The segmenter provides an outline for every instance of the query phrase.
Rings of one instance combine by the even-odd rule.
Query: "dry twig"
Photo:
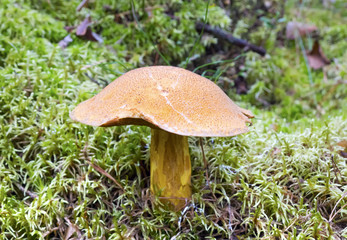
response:
[[[115,183],[123,192],[124,194],[125,190],[119,182],[115,179],[112,176],[99,166],[91,162],[89,158],[87,150],[88,147],[87,142],[82,151],[85,161],[87,161],[90,166],[91,166],[97,171],[103,175],[104,175]]]
[[[248,49],[257,53],[261,55],[261,56],[265,56],[266,52],[264,48],[254,45],[245,40],[234,37],[233,35],[227,32],[222,29],[217,27],[213,27],[207,24],[201,22],[197,22],[195,26],[197,30],[202,31],[200,30],[204,30],[204,32],[210,33],[216,36],[217,37],[225,40],[232,44],[234,44],[240,47],[245,47],[247,51]]]
[[[25,194],[23,195],[28,195],[32,198],[34,199],[38,197],[38,196],[37,194],[25,189],[24,187],[17,183],[15,183],[15,184],[19,190],[20,190]]]
[[[329,223],[333,222],[332,221],[339,212],[346,207],[347,207],[347,204],[343,205],[339,210],[334,213],[335,210],[340,201],[347,196],[347,191],[346,191],[337,202],[334,207],[329,217]]]

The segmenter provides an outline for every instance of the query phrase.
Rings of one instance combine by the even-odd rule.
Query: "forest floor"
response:
[[[206,1],[153,1],[146,7],[144,1],[90,1],[89,5],[78,7],[82,1],[51,0],[47,1],[1,0],[0,15],[0,239],[347,239],[347,8],[344,1],[268,1],[260,6],[243,4],[243,1],[211,1],[206,12]],[[142,126],[124,126],[108,128],[91,127],[72,121],[68,116],[77,104],[93,96],[109,83],[128,70],[143,66],[168,64],[195,70],[221,87],[240,106],[250,110],[256,115],[248,133],[228,138],[207,137],[203,139],[204,153],[208,163],[208,179],[206,179],[203,157],[198,138],[189,137],[192,166],[192,198],[182,211],[174,212],[159,203],[149,192],[149,164],[150,128]],[[197,20],[216,26],[265,49],[266,56],[232,45],[205,32],[200,39],[195,27]],[[299,22],[301,36],[293,39],[285,33],[292,21]],[[115,181],[119,182],[123,189],[116,186]]]

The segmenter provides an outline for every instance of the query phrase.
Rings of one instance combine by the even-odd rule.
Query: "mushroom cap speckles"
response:
[[[232,136],[247,132],[248,128],[246,123],[250,123],[249,118],[255,117],[250,111],[240,108],[216,85],[209,80],[205,78],[187,70],[175,67],[165,66],[155,66],[151,67],[144,67],[130,71],[118,78],[106,87],[98,94],[90,99],[81,103],[70,113],[70,117],[74,120],[86,124],[94,126],[109,126],[135,124],[138,125],[146,125],[155,128],[159,128],[175,134],[187,136]]]

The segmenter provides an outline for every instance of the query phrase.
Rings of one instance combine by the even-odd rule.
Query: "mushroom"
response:
[[[212,137],[221,137],[234,136],[248,131],[247,123],[252,123],[249,119],[254,117],[250,111],[240,108],[216,85],[206,78],[181,68],[168,66],[152,66],[132,70],[121,76],[106,87],[97,95],[79,104],[70,114],[71,119],[88,125],[106,127],[124,125],[143,125],[151,127],[150,168],[150,188],[152,193],[159,195],[173,205],[176,209],[180,209],[191,196],[191,163],[187,136]]]

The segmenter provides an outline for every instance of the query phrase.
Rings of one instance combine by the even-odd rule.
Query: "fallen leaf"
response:
[[[341,151],[339,151],[340,156],[344,157],[342,158],[347,158],[347,152]]]
[[[326,57],[323,52],[319,44],[318,40],[317,39],[314,43],[314,44],[311,51],[307,53],[307,59],[310,67],[316,70],[319,69],[320,69],[326,65],[328,65],[330,62]]]
[[[90,26],[92,22],[90,16],[87,16],[77,28],[76,31],[76,35],[83,38],[84,39],[92,41],[96,41],[100,43],[104,42],[103,41],[102,37],[96,33],[92,31],[92,30]]]
[[[87,16],[80,24],[77,28],[76,31],[76,35],[79,36],[83,36],[87,33],[87,29],[90,25],[92,23],[91,18],[90,16]]]
[[[99,42],[100,43],[104,42],[103,41],[102,37],[96,33],[91,31],[91,36],[89,38],[90,40]]]
[[[347,140],[345,139],[337,143],[337,145],[344,148],[344,150],[340,150],[339,152],[340,156],[344,157],[342,158],[347,158]]]
[[[65,233],[64,240],[69,240],[72,235],[76,233],[77,237],[77,239],[82,239],[82,235],[77,225],[76,225],[72,223],[71,223],[69,219],[65,217],[64,219],[66,220],[68,224],[68,228]],[[76,239],[75,237],[74,239]]]
[[[295,39],[299,37],[303,37],[317,30],[317,27],[314,25],[306,24],[298,22],[290,21],[292,22],[288,22],[286,28],[286,38],[291,40]]]
[[[83,0],[78,6],[76,9],[77,12],[81,11],[80,10],[88,5],[89,0]]]
[[[338,141],[337,145],[343,147],[343,148],[347,148],[347,140],[343,140],[339,142]]]
[[[70,35],[69,33],[65,38],[58,43],[59,46],[63,49],[65,49],[73,40]]]

